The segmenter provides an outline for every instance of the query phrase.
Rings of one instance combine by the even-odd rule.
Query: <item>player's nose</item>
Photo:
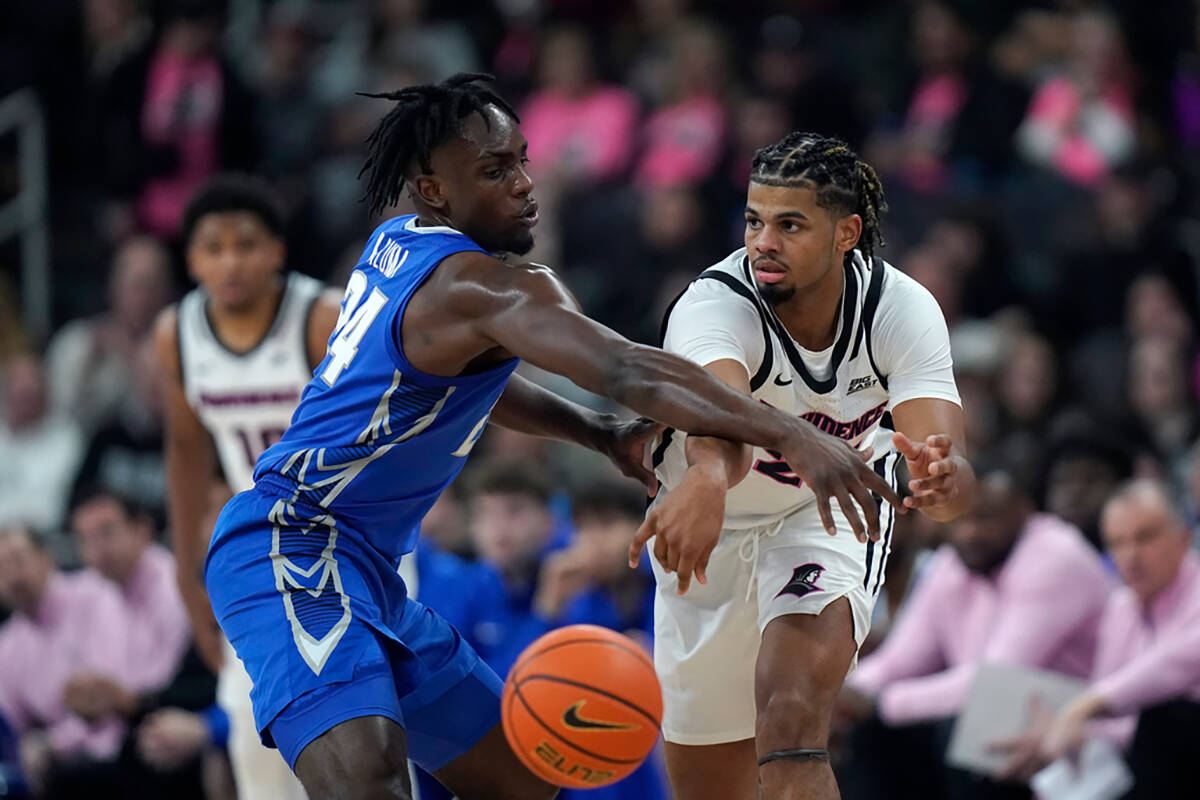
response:
[[[535,186],[535,182],[524,165],[519,165],[517,169],[516,179],[513,186],[514,195],[521,197],[531,194]]]

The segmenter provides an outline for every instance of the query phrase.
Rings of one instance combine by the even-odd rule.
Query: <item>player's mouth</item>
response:
[[[779,263],[765,259],[759,259],[754,262],[753,269],[756,279],[759,283],[768,284],[774,284],[783,280],[787,274],[787,269]]]
[[[519,215],[518,219],[521,224],[529,228],[533,228],[537,223],[539,219],[538,206],[536,202],[533,202],[524,209],[523,213]]]

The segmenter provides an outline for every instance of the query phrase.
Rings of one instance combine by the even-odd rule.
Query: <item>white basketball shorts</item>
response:
[[[677,594],[677,575],[664,573],[653,554],[653,539],[647,547],[656,579],[654,660],[664,695],[663,733],[665,741],[686,745],[708,745],[754,738],[756,713],[754,678],[761,633],[772,619],[789,614],[818,614],[838,597],[847,597],[852,612],[855,638],[859,647],[867,636],[875,600],[883,584],[883,569],[890,546],[894,509],[886,505],[880,514],[881,536],[878,542],[859,543],[834,500],[831,504],[839,532],[831,537],[822,527],[815,503],[810,503],[777,522],[755,528],[723,531],[707,565],[707,586],[693,579],[685,595]]]

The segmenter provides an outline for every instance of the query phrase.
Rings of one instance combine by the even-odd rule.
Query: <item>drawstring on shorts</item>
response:
[[[749,602],[756,588],[759,557],[759,543],[761,536],[773,537],[779,534],[783,527],[784,519],[778,521],[746,530],[740,543],[738,549],[739,558],[743,561],[751,564],[751,570],[744,602]]]

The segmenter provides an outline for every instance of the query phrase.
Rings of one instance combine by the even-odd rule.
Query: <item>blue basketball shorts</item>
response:
[[[344,720],[379,715],[393,720],[406,729],[410,759],[431,773],[464,754],[498,723],[502,681],[448,622],[409,596],[394,563],[369,545],[362,533],[339,523],[326,509],[291,501],[283,492],[263,483],[232,498],[218,518],[206,564],[205,579],[215,615],[253,681],[251,697],[257,729],[265,745],[277,747],[291,766],[308,743]]]

